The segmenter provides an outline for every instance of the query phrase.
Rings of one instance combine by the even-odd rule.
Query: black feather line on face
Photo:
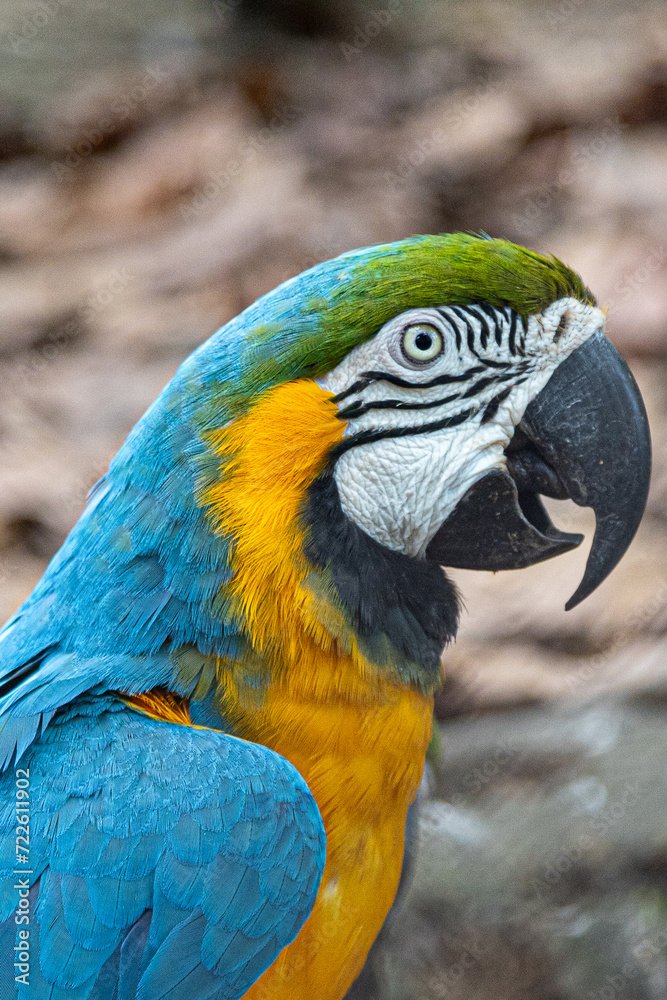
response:
[[[553,341],[554,344],[558,343],[561,337],[565,333],[567,326],[567,310],[561,316],[554,334]]]
[[[338,394],[333,396],[331,401],[335,404],[337,404],[356,392],[361,391],[374,381],[376,379],[365,377],[358,380],[346,389]]]
[[[517,320],[518,318],[516,313],[512,313],[508,342],[509,350],[512,355],[516,355],[516,340]]]
[[[396,400],[364,401],[358,400],[338,412],[339,419],[351,420],[359,418],[371,410],[377,409],[416,410],[432,408],[477,395],[495,381],[508,381],[527,369],[529,362],[524,362],[516,365],[511,362],[502,362],[480,356],[475,347],[475,332],[467,316],[473,317],[480,325],[480,346],[486,349],[492,333],[486,316],[493,321],[495,340],[498,345],[502,346],[502,326],[500,316],[509,324],[508,349],[512,355],[525,356],[526,325],[521,316],[508,306],[496,310],[483,301],[466,306],[439,307],[437,310],[454,333],[458,351],[462,346],[461,332],[452,315],[461,320],[465,327],[468,349],[481,363],[457,375],[444,374],[423,382],[412,382],[388,372],[373,370],[367,371],[349,387],[332,397],[332,402],[338,404],[354,394],[360,392],[373,383],[383,381],[401,388],[420,389],[464,382],[490,368],[508,373],[494,378],[489,376],[472,385],[460,396],[452,395],[439,400],[418,403]],[[420,433],[418,428],[400,433]],[[386,436],[399,436],[392,432],[387,432]],[[517,331],[520,339],[517,345]]]
[[[351,420],[359,417],[372,410],[384,409],[405,410],[425,410],[448,404],[463,398],[458,393],[449,396],[426,402],[417,402],[398,400],[373,400],[365,403],[361,400],[351,404],[338,412],[337,416],[341,419]]]
[[[450,307],[452,312],[462,320],[466,329],[468,351],[481,361],[483,360],[478,353],[475,346],[475,339],[474,330],[470,323],[465,310],[463,307],[454,306]]]
[[[498,322],[498,310],[495,309],[486,302],[478,302],[473,304],[473,306],[479,309],[487,315],[494,322],[496,341],[500,347],[501,341],[499,338],[501,332],[501,328]]]
[[[511,366],[513,372],[517,369],[507,362],[498,362],[491,359],[487,359],[483,359],[484,366],[489,368],[496,369],[506,370]]]
[[[516,378],[529,368],[529,362],[522,362],[512,367],[510,371],[500,374],[490,375],[480,379],[472,385],[462,394],[454,394],[434,400],[423,402],[413,402],[409,400],[371,400],[367,402],[359,400],[340,410],[337,415],[339,419],[348,420],[354,420],[373,410],[389,409],[402,411],[431,409],[477,395],[492,385],[513,380],[516,385],[521,384],[526,378]],[[349,395],[350,390],[346,390],[345,394],[334,397],[334,401],[345,395]],[[351,389],[358,388],[361,383],[357,382]],[[364,383],[362,388],[371,383],[370,379]],[[413,388],[422,388],[419,384]],[[479,368],[473,370],[479,373]]]
[[[508,349],[512,355],[524,355],[525,326],[520,316],[509,307],[505,307],[502,311],[496,310],[484,303],[476,303],[469,306],[459,306],[443,307],[438,310],[443,317],[448,320],[451,327],[455,330],[457,349],[461,350],[461,336],[457,325],[453,322],[449,313],[456,315],[465,325],[467,337],[467,345],[470,352],[486,366],[494,368],[508,367],[506,362],[498,362],[480,355],[475,347],[475,333],[467,317],[473,317],[480,325],[480,347],[486,350],[491,331],[484,313],[493,321],[495,341],[498,346],[502,346],[503,330],[503,320],[510,325]],[[517,328],[521,334],[521,345],[517,350],[516,335]]]
[[[447,311],[448,307],[439,307],[437,310],[443,318],[447,321],[448,325],[454,332],[456,343],[456,348],[459,353],[461,351],[462,343],[461,334],[457,325],[451,321],[451,317],[449,316]]]
[[[352,448],[385,439],[396,438],[419,435],[459,425],[479,410],[479,407],[474,407],[457,414],[443,418],[439,420],[416,426],[399,427],[377,430],[367,429],[342,440],[339,444],[333,447],[330,453],[333,461],[337,460],[341,455]]]
[[[482,373],[485,369],[483,365],[477,365],[458,375],[444,374],[423,382],[411,382],[407,380],[386,372],[372,370],[363,373],[363,378],[367,380],[366,385],[372,382],[381,381],[404,388],[429,388],[434,386],[460,383],[475,375]],[[501,365],[504,369],[509,367],[509,363]]]
[[[487,406],[481,419],[480,423],[483,424],[490,422],[496,415],[500,405],[510,394],[514,386],[509,386],[491,400]]]
[[[489,377],[482,378],[468,388],[463,394],[461,398],[464,399],[469,398],[478,394],[487,388],[500,380],[498,377],[488,376]]]
[[[480,324],[480,340],[483,351],[487,348],[491,331],[485,315],[482,311],[473,310],[473,307],[470,307],[470,311]],[[495,320],[496,338],[498,333],[499,327],[497,320]]]
[[[512,380],[516,380],[516,384],[520,384],[521,381],[526,381],[521,377],[530,367],[530,362],[522,362],[518,364],[509,372],[495,376],[492,381],[496,384],[507,382]]]

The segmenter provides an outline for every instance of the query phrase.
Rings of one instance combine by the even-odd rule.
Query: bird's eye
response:
[[[407,360],[414,364],[425,364],[432,361],[442,353],[444,345],[441,333],[432,325],[425,323],[417,323],[406,327],[403,333],[401,344],[402,351]]]

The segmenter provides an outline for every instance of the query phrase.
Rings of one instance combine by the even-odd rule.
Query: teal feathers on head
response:
[[[508,242],[463,234],[415,237],[351,252],[313,267],[266,294],[225,325],[190,356],[133,429],[97,488],[84,514],[3,637],[5,664],[25,663],[56,646],[60,651],[41,667],[39,677],[52,670],[65,702],[91,685],[91,677],[130,693],[169,683],[178,693],[188,697],[208,671],[210,655],[236,658],[243,640],[237,622],[232,621],[219,599],[229,572],[229,539],[212,532],[198,499],[221,474],[221,458],[207,446],[207,431],[220,428],[253,406],[259,396],[271,387],[301,377],[319,377],[330,371],[354,348],[375,335],[385,322],[409,308],[487,302],[495,306],[509,305],[525,316],[567,295],[590,303],[594,300],[577,275],[554,258],[544,257]],[[35,694],[29,742],[43,713],[58,707],[60,695],[44,702]],[[16,743],[14,731],[7,732],[6,751],[10,758]],[[85,657],[80,656],[82,620],[86,620]],[[197,650],[192,662],[183,660],[182,648]]]
[[[544,256],[504,240],[460,233],[420,236],[352,251],[309,269],[260,298],[212,338],[193,356],[219,388],[232,416],[246,408],[254,396],[272,386],[298,377],[318,377],[334,367],[351,349],[373,336],[384,323],[405,309],[485,301],[494,306],[509,306],[524,316],[539,312],[558,298],[570,296],[595,305],[595,300],[578,275],[556,258]],[[220,372],[227,368],[230,346],[236,355],[238,368],[234,374],[234,385],[220,382]]]

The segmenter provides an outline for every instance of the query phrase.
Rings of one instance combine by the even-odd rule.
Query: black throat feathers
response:
[[[305,554],[315,568],[329,574],[338,599],[349,618],[365,656],[379,666],[397,672],[403,680],[417,685],[426,692],[440,685],[440,658],[444,648],[456,635],[460,610],[460,604],[456,588],[437,564],[405,555],[387,548],[370,537],[344,514],[333,474],[330,467],[310,486],[303,509],[306,531]]]

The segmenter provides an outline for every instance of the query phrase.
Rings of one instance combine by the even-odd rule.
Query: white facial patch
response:
[[[338,366],[317,382],[335,395],[341,419],[346,419],[343,449],[333,469],[344,513],[377,542],[404,554],[421,557],[435,533],[473,483],[492,470],[505,467],[504,452],[527,407],[563,361],[597,330],[604,329],[604,315],[599,309],[568,297],[554,302],[541,313],[529,317],[526,324],[511,310],[478,305],[407,310],[384,325],[372,339],[352,350]]]

